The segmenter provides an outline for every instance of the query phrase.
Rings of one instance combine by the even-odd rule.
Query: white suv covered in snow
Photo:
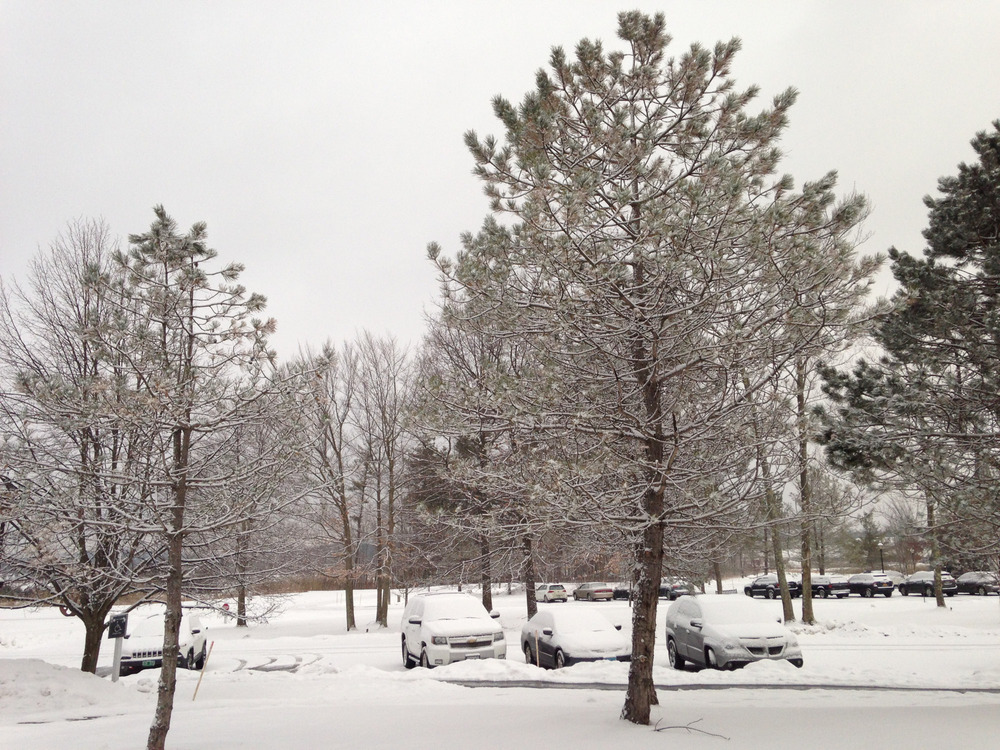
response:
[[[490,658],[506,658],[506,643],[497,612],[488,612],[479,600],[465,593],[450,592],[421,594],[411,596],[403,612],[401,627],[403,664],[409,669],[419,664],[427,668],[464,660]]]
[[[157,613],[130,623],[129,633],[123,644],[120,667],[120,674],[124,676],[149,668],[162,667],[164,630],[164,613]],[[205,664],[207,649],[207,635],[198,615],[185,612],[182,617],[179,635],[179,667],[201,670]]]

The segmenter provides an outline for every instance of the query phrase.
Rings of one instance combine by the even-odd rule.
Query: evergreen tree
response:
[[[889,253],[893,274],[900,286],[893,305],[874,336],[886,354],[876,362],[861,361],[849,372],[824,368],[825,390],[833,406],[820,412],[825,421],[824,439],[831,462],[867,480],[920,492],[926,504],[926,527],[933,565],[940,567],[940,543],[948,540],[952,526],[963,525],[979,532],[976,544],[984,555],[1000,549],[1000,496],[996,488],[1000,407],[1000,222],[1000,120],[991,131],[978,133],[971,143],[979,161],[958,166],[958,174],[939,179],[939,197],[925,197],[930,219],[923,235],[928,243],[921,258],[892,248]],[[945,606],[939,590],[938,604]]]
[[[651,675],[665,529],[732,524],[745,520],[756,460],[757,395],[809,344],[808,328],[822,327],[822,316],[800,316],[801,309],[826,304],[800,283],[823,266],[818,248],[831,243],[844,246],[865,211],[861,198],[835,203],[832,175],[793,193],[790,179],[773,175],[780,156],[776,146],[795,96],[787,90],[759,115],[746,112],[758,90],[738,91],[729,71],[740,44],[735,40],[708,50],[697,44],[679,58],[668,58],[664,19],[632,12],[619,15],[619,33],[627,51],[606,53],[599,42],[581,40],[572,60],[558,47],[551,55],[551,72],[538,72],[536,88],[516,107],[498,96],[493,107],[505,130],[504,142],[470,133],[466,138],[495,213],[452,263],[432,244],[449,300],[476,300],[471,309],[517,311],[492,325],[501,335],[519,337],[532,350],[533,372],[521,382],[512,410],[521,422],[548,435],[568,459],[562,481],[591,520],[606,519],[631,535],[637,584],[633,613],[633,654],[623,718],[645,725],[656,698]],[[804,335],[787,335],[796,326]]]

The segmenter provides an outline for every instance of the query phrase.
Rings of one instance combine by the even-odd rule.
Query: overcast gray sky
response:
[[[974,157],[968,140],[999,117],[1000,2],[669,2],[433,2],[185,2],[0,0],[0,277],[22,279],[29,259],[77,217],[103,217],[123,243],[128,234],[146,231],[160,202],[184,228],[203,219],[221,259],[246,263],[246,286],[267,296],[280,330],[274,342],[283,356],[305,343],[341,342],[365,328],[416,343],[436,294],[434,271],[425,257],[426,242],[436,240],[452,255],[462,231],[478,229],[488,207],[461,138],[466,129],[502,135],[489,103],[496,93],[519,102],[556,44],[570,49],[583,37],[603,39],[608,50],[621,47],[615,35],[617,10],[665,11],[675,56],[696,41],[709,45],[737,35],[744,43],[733,70],[740,85],[760,84],[762,107],[788,85],[801,91],[785,138],[783,170],[801,182],[838,169],[842,191],[863,191],[874,205],[865,252],[922,248],[923,196],[936,190],[937,179]]]

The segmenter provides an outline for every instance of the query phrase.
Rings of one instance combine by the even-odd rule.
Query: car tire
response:
[[[561,649],[557,649],[555,653],[554,662],[556,669],[563,669],[566,665],[566,661],[564,653]]]
[[[776,597],[776,593],[774,589],[769,588],[766,592],[766,598],[770,600],[774,600]]]
[[[420,657],[420,666],[429,669],[430,669],[434,666],[430,663],[426,650],[426,649],[422,649]]]
[[[829,595],[829,591],[824,588],[819,590],[819,597],[823,599],[827,599]]]
[[[930,597],[934,596],[934,592],[932,587],[929,586],[924,588],[924,596],[926,597]]]
[[[195,659],[194,665],[194,669],[198,670],[200,671],[204,669],[207,658],[207,644],[204,642],[202,648],[199,654]]]
[[[532,665],[538,665],[532,653],[530,645],[528,643],[524,643],[523,651],[525,658],[525,663]]]
[[[888,598],[892,596],[893,592],[892,590],[888,590],[890,591],[886,591],[884,594],[885,597]]]
[[[905,586],[902,586],[898,587],[898,590],[901,595],[906,596],[908,595],[908,591]]]
[[[412,656],[409,652],[404,638],[402,642],[402,656],[404,667],[407,669],[413,669],[417,665],[417,661]]]
[[[667,644],[669,665],[677,670],[684,670],[685,664],[685,660],[677,651],[676,643],[673,638],[669,638]]]
[[[862,594],[864,598],[871,598],[875,595],[874,594],[873,590],[870,588],[864,588]]]
[[[797,668],[802,668],[804,663],[802,658],[796,658],[788,660],[791,664]]]
[[[981,586],[979,586],[976,590],[975,594],[978,596],[985,596],[987,592],[986,593],[985,587]]]
[[[720,669],[715,651],[710,647],[705,647],[705,660],[706,666],[712,669]]]

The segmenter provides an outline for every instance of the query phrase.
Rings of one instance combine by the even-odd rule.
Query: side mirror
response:
[[[495,619],[499,619],[500,615],[499,611],[495,610],[493,610],[489,613],[491,618]]]
[[[542,635],[548,636],[552,636],[553,632],[554,631],[550,628],[543,628],[542,631]]]
[[[622,630],[622,625],[620,624],[615,624],[614,626],[615,630],[620,631]]]
[[[414,625],[422,625],[422,619],[418,616],[413,616],[409,618],[408,623]]]
[[[200,633],[201,631],[201,629],[192,629],[192,634],[196,635]]]
[[[702,620],[698,619],[692,619],[690,622],[690,626],[695,629],[701,630],[703,626]]]

